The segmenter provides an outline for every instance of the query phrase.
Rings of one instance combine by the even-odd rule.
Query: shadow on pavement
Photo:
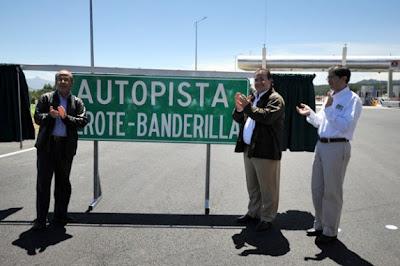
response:
[[[21,210],[22,209],[24,208],[21,207],[17,207],[19,208],[11,208],[3,210],[0,210],[0,221],[13,214]]]
[[[374,265],[369,262],[365,260],[355,253],[347,248],[341,241],[337,240],[335,242],[328,244],[323,245],[317,244],[318,248],[322,251],[314,256],[316,257],[305,257],[304,259],[305,261],[312,260],[317,261],[321,261],[328,258],[340,265],[350,266],[357,265]]]
[[[255,224],[250,225],[239,233],[232,236],[233,241],[237,250],[246,247],[239,255],[241,256],[258,255],[282,256],[290,251],[289,243],[287,239],[282,234],[280,229],[274,226],[269,230],[265,232],[255,232]]]
[[[236,249],[241,249],[245,247],[247,248],[238,255],[242,256],[255,255],[261,255],[280,256],[284,255],[290,251],[290,246],[288,241],[282,234],[281,230],[306,230],[312,227],[314,218],[312,213],[294,210],[288,210],[287,212],[278,214],[271,229],[265,232],[256,232],[255,227],[256,223],[251,223],[238,234],[233,235],[232,239]]]
[[[170,214],[148,213],[100,213],[86,212],[84,213],[70,212],[68,216],[72,218],[72,222],[67,223],[70,225],[77,224],[82,225],[98,225],[103,227],[109,225],[111,226],[122,225],[155,226],[167,226],[172,227],[176,226],[181,227],[202,227],[206,226],[211,227],[227,227],[242,228],[243,226],[236,223],[236,218],[240,215],[214,215],[192,214]],[[304,212],[296,211],[289,211],[282,214],[278,214],[276,221],[274,222],[280,229],[295,230],[303,230],[310,228],[312,225],[313,217],[310,213],[308,218],[304,214]],[[0,221],[0,224],[26,224],[31,222],[29,221],[13,221]],[[49,220],[52,220],[53,213],[49,213]]]
[[[74,221],[73,223],[105,226],[110,225],[129,225],[152,226],[191,226],[189,227],[204,226],[236,227],[240,226],[235,222],[236,215],[211,215],[189,214],[177,214],[137,213],[72,213],[74,212],[68,214]],[[51,218],[52,214],[49,215]]]
[[[28,255],[36,255],[38,251],[40,253],[46,250],[47,247],[57,244],[68,239],[72,238],[72,235],[66,234],[66,229],[62,226],[51,225],[44,230],[40,231],[34,231],[30,229],[20,234],[19,238],[11,243],[12,244],[26,250]]]
[[[120,225],[157,226],[180,227],[189,227],[193,228],[206,226],[211,227],[222,227],[243,228],[243,226],[237,224],[236,219],[239,215],[162,214],[122,213],[68,213],[73,220],[71,224],[77,224],[98,225],[102,227]],[[265,232],[255,232],[255,223],[248,224],[240,233],[232,235],[232,239],[236,249],[247,248],[239,254],[240,256],[259,255],[282,256],[290,251],[290,244],[280,230],[306,230],[312,227],[314,218],[310,212],[294,210],[288,210],[287,212],[278,214],[271,229]],[[12,244],[27,250],[28,255],[35,255],[39,252],[43,252],[48,246],[55,245],[73,237],[66,233],[65,227],[61,226],[50,225],[45,231],[32,231],[31,229],[22,233],[17,240],[13,241]],[[328,257],[340,265],[373,265],[350,250],[341,242],[338,240],[330,245],[317,245],[322,251],[314,257],[305,257],[304,260],[321,261]],[[0,212],[0,224],[31,223],[27,221],[1,221],[8,216],[22,209],[23,208],[11,208]],[[53,214],[49,214],[50,218]]]
[[[281,229],[286,230],[305,230],[309,229],[313,227],[314,220],[314,216],[309,212],[300,211],[296,210],[289,210],[283,213],[278,213],[276,218],[275,219],[274,224]]]

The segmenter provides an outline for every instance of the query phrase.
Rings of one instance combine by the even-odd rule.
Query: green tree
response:
[[[53,85],[49,84],[45,84],[42,88],[42,89],[34,91],[32,90],[29,91],[30,99],[31,99],[31,103],[35,103],[36,100],[40,100],[38,99],[42,96],[41,95],[50,91],[52,91],[56,88]]]

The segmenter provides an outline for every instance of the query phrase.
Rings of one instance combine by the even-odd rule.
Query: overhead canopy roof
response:
[[[272,57],[267,58],[267,67],[274,71],[326,71],[332,66],[342,64],[342,59],[340,56],[298,57]],[[400,56],[355,56],[351,57],[347,57],[346,64],[352,71],[367,72],[386,72],[390,70],[395,71],[400,71]],[[261,56],[238,56],[238,67],[243,70],[248,71],[253,71],[261,67],[262,61]]]

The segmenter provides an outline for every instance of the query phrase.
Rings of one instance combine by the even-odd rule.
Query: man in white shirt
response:
[[[350,158],[351,148],[350,141],[352,140],[354,131],[362,109],[362,103],[358,95],[351,91],[348,86],[351,74],[348,68],[340,66],[335,66],[329,69],[328,76],[328,80],[331,90],[328,94],[326,101],[319,112],[315,113],[310,107],[302,103],[300,107],[296,107],[299,114],[306,117],[307,122],[318,128],[319,141],[316,143],[312,174],[312,195],[315,212],[314,228],[307,231],[307,236],[317,236],[316,243],[321,244],[329,243],[336,240],[338,231],[343,201],[343,184],[346,168]]]

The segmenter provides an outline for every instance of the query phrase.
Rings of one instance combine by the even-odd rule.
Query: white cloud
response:
[[[41,78],[42,79],[47,80],[50,82],[54,83],[55,78],[55,74],[56,72],[38,71],[24,71],[25,77],[28,79],[33,79],[37,77]]]

